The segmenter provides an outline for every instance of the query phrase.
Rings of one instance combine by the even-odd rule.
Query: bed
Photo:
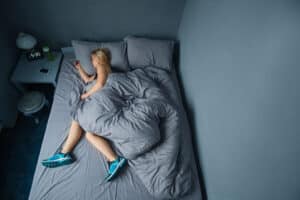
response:
[[[71,75],[75,73],[72,63],[76,60],[72,48],[63,48],[64,57],[61,66],[51,110],[37,163],[29,197],[30,200],[56,199],[54,200],[73,200],[77,199],[84,200],[110,200],[114,199],[125,200],[150,200],[161,199],[150,194],[140,178],[135,175],[135,171],[130,166],[134,163],[129,163],[125,171],[118,176],[114,181],[102,183],[103,178],[106,174],[107,170],[107,163],[103,156],[83,138],[80,141],[73,152],[76,157],[76,161],[74,164],[52,169],[46,168],[41,165],[42,160],[57,151],[62,142],[65,138],[68,131],[71,120],[68,103],[69,94],[72,87]],[[168,89],[168,95],[180,105],[181,126],[183,135],[181,138],[181,148],[185,158],[188,159],[192,175],[192,185],[189,192],[185,196],[175,199],[190,200],[201,200],[201,195],[200,186],[192,148],[190,131],[185,111],[183,107],[177,79],[175,69],[171,69],[170,78],[174,84],[165,85]]]

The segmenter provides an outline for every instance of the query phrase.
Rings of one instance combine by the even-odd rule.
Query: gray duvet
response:
[[[87,85],[83,84],[71,63],[74,60],[65,58],[63,62],[48,123],[34,177],[29,198],[30,200],[43,199],[80,199],[95,200],[124,199],[137,200],[174,199],[195,200],[201,199],[200,188],[191,147],[190,134],[181,102],[170,74],[162,70],[150,66],[144,69],[138,69],[125,73],[114,73],[110,74],[104,87],[83,102],[78,99],[81,93],[91,87],[93,83]],[[66,137],[72,118],[78,121],[84,130],[95,133],[108,139],[117,153],[128,159],[128,165],[113,181],[106,183],[102,181],[107,172],[107,163],[103,156],[83,138],[76,147],[73,152],[76,158],[76,163],[58,168],[45,168],[40,164],[41,160],[53,154],[59,147]]]
[[[106,83],[103,88],[95,93],[85,100],[81,101],[80,96],[86,90],[93,86],[93,82],[86,86],[77,78],[74,79],[74,85],[69,104],[71,107],[71,114],[74,120],[78,121],[81,126],[85,131],[97,134],[108,139],[114,143],[121,155],[135,163],[133,167],[136,174],[142,181],[150,193],[154,196],[162,198],[174,198],[186,194],[192,186],[191,169],[184,165],[178,157],[180,149],[180,136],[181,132],[178,109],[176,104],[174,104],[160,85],[159,79],[168,76],[167,72],[150,66],[145,68],[140,68],[124,73],[113,73],[108,76]],[[152,162],[154,156],[158,162]],[[164,131],[159,131],[162,126]]]

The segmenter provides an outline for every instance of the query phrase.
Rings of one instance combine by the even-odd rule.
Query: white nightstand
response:
[[[62,58],[62,53],[60,52],[51,52],[55,55],[55,59],[53,61],[49,61],[45,56],[45,58],[33,61],[28,61],[25,54],[22,54],[12,75],[11,80],[16,86],[22,92],[26,91],[22,84],[36,84],[40,83],[47,84],[52,84],[55,88],[56,86],[56,81],[60,66]]]

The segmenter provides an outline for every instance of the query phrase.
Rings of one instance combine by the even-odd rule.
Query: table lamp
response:
[[[17,38],[16,40],[16,44],[18,48],[24,50],[26,53],[27,59],[31,61],[32,60],[34,60],[42,58],[43,56],[42,52],[38,50],[35,50],[34,47],[36,46],[37,42],[36,38],[29,34],[21,32],[22,33],[19,33]]]
[[[18,34],[18,36],[16,40],[16,44],[18,48],[24,50],[28,50],[26,51],[33,49],[37,43],[37,41],[32,35],[21,32],[21,33]]]

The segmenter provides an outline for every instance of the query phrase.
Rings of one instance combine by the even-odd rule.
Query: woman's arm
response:
[[[81,94],[81,99],[84,99],[88,97],[100,89],[104,86],[107,78],[107,75],[105,69],[103,67],[99,67],[95,70],[97,70],[97,78],[96,82],[92,88],[88,91],[82,95]]]
[[[85,83],[87,83],[93,80],[94,80],[95,76],[96,75],[89,76],[83,69],[80,63],[78,61],[77,63],[76,61],[75,66],[78,71],[80,76]]]

